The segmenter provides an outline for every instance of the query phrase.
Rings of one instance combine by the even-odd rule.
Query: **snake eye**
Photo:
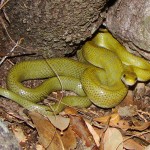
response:
[[[124,73],[123,78],[126,78],[126,74],[125,75]]]

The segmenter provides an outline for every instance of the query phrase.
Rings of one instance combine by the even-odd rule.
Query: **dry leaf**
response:
[[[71,116],[70,114],[70,120],[71,118],[70,122],[72,129],[82,140],[84,144],[85,142],[85,147],[86,145],[89,149],[90,146],[91,150],[94,146],[95,148],[97,147],[93,138],[93,137],[89,131],[86,124],[85,125],[85,121],[79,116]]]
[[[94,121],[97,121],[102,123],[107,124],[109,120],[109,125],[113,125],[112,126],[117,124],[120,120],[120,117],[118,113],[114,113],[114,114],[109,115],[97,118],[94,118]]]
[[[38,144],[36,144],[36,150],[45,150],[45,149],[42,145]]]
[[[135,125],[133,126],[129,125],[129,122],[125,120],[121,120],[116,124],[115,124],[112,122],[109,123],[110,126],[119,128],[125,131],[129,129],[131,130],[135,130],[142,131],[150,127],[150,122],[145,122],[140,125]]]
[[[127,122],[129,121],[124,120],[120,120],[115,127],[117,127],[125,131],[129,129],[130,127],[129,123]]]
[[[148,146],[143,150],[150,150],[150,145]]]
[[[120,107],[118,108],[118,112],[120,116],[131,117],[137,115],[137,106],[133,105],[135,106],[128,106]]]
[[[105,124],[109,124],[109,126],[114,127],[116,127],[126,131],[127,130],[131,127],[130,126],[128,122],[129,121],[124,120],[120,120],[120,117],[118,113],[113,113],[113,114],[97,118],[95,118],[92,120]]]
[[[69,114],[72,115],[77,114],[77,110],[73,108],[69,107],[66,107],[64,111],[65,111],[65,113],[69,115]]]
[[[89,124],[86,120],[85,122],[88,128],[94,139],[97,146],[99,147],[100,145],[100,137],[91,125],[92,124]]]
[[[22,129],[20,128],[22,127],[17,126],[19,127],[12,127],[12,130],[15,136],[19,142],[19,143],[24,142],[26,142],[27,139]]]
[[[144,147],[143,147],[139,144],[134,141],[135,140],[129,139],[125,141],[124,144],[124,148],[134,150],[144,150]]]
[[[76,138],[74,133],[72,129],[69,127],[68,129],[64,131],[62,136],[60,136],[62,140],[65,150],[72,150],[76,148],[77,144]]]
[[[117,150],[115,149],[119,150],[123,150],[123,139],[122,135],[118,129],[114,128],[108,128],[105,133],[104,136],[103,142],[104,144],[104,150]]]
[[[117,108],[126,106],[133,105],[134,104],[134,100],[133,91],[129,90],[128,91],[127,95],[124,99],[117,107]]]
[[[62,131],[66,129],[69,125],[70,121],[70,118],[65,118],[61,116],[57,115],[55,116],[49,116],[48,118],[51,122],[56,128],[61,130]]]
[[[150,122],[145,122],[141,125],[137,126],[133,126],[129,127],[129,129],[134,130],[142,131],[150,127]]]
[[[56,128],[49,122],[51,121],[46,120],[43,116],[39,114],[34,112],[30,112],[29,114],[31,117],[34,123],[39,135],[39,141],[43,146],[44,147],[48,150],[64,150],[64,147],[61,139],[58,133],[57,132]]]

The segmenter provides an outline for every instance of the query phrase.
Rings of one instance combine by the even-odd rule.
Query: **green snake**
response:
[[[132,71],[136,74],[137,80],[142,81],[146,81],[150,80],[150,63],[142,58],[140,57],[138,57],[128,52],[125,47],[118,42],[105,28],[104,30],[100,30],[102,31],[96,35],[92,40],[95,44],[101,47],[107,48],[108,49],[114,52],[121,60],[123,64],[128,66],[128,70],[130,66],[130,68],[134,70]]]
[[[126,51],[124,47],[107,31],[100,31],[91,41],[87,41],[83,46],[80,52],[84,60],[80,62],[79,61],[67,58],[54,58],[39,60],[24,61],[13,66],[9,72],[7,78],[7,83],[8,89],[0,88],[0,95],[12,100],[16,102],[25,108],[29,110],[37,111],[42,114],[46,116],[56,113],[56,114],[63,110],[67,106],[85,107],[89,107],[92,103],[99,107],[106,108],[111,108],[115,106],[121,102],[126,95],[128,90],[127,86],[121,81],[123,81],[127,84],[131,85],[135,83],[136,79],[144,81],[148,81],[150,78],[150,63],[142,58],[133,55]],[[61,102],[57,102],[50,106],[44,106],[36,103],[44,99],[50,93],[59,90],[69,90],[75,92],[78,96],[67,96],[62,98]],[[32,89],[24,86],[21,82],[32,79],[46,79],[41,85]]]

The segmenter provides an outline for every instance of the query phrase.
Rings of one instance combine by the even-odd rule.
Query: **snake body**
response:
[[[107,48],[108,49],[112,51],[121,59],[122,63],[128,66],[132,67],[133,71],[136,75],[138,80],[141,81],[146,81],[150,80],[150,63],[144,59],[140,57],[134,55],[128,52],[125,47],[118,42],[105,28],[104,30],[100,30],[102,31],[96,35],[92,40],[95,44],[101,47]]]
[[[100,107],[106,108],[110,108],[115,106],[120,103],[125,96],[128,89],[121,79],[124,73],[124,61],[122,57],[120,58],[119,54],[116,55],[114,52],[113,44],[106,41],[102,38],[97,35],[93,41],[86,42],[81,51],[84,58],[88,63],[80,62],[79,61],[67,58],[54,58],[43,60],[39,60],[25,61],[17,64],[13,66],[9,73],[7,77],[7,82],[8,90],[6,89],[0,88],[0,95],[8,98],[13,100],[29,110],[35,110],[45,115],[50,115],[54,113],[52,112],[58,113],[65,108],[65,105],[71,106],[84,107],[89,107],[93,103]],[[43,106],[35,103],[40,101],[50,93],[57,90],[63,90],[61,89],[74,91],[78,96],[71,96],[63,97],[61,103],[54,104],[51,108],[47,106]],[[41,84],[41,85],[33,89],[25,87],[22,83],[23,81],[33,79],[43,79],[43,78],[47,80]],[[143,68],[149,71],[147,68],[149,68],[149,63],[146,62],[135,56],[137,60],[143,61]],[[128,64],[134,60],[127,62]],[[124,52],[121,53],[124,55]],[[133,66],[134,64],[130,64]],[[131,60],[133,56],[132,55]]]

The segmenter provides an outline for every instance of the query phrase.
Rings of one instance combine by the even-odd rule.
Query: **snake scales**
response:
[[[93,103],[97,106],[105,108],[110,108],[115,106],[121,102],[126,95],[128,88],[124,83],[131,85],[135,83],[137,79],[141,81],[148,81],[150,78],[150,63],[142,58],[133,55],[126,51],[125,47],[123,47],[107,30],[103,30],[95,36],[91,41],[87,41],[79,52],[78,56],[81,62],[72,59],[66,58],[53,58],[44,60],[38,60],[24,61],[13,66],[8,75],[7,79],[7,83],[8,89],[0,88],[0,95],[12,100],[29,110],[39,111],[38,112],[44,115],[51,115],[55,112],[57,114],[67,106],[88,107]],[[57,90],[63,90],[61,89],[74,91],[78,96],[67,96],[62,98],[61,103],[55,103],[50,107],[37,104],[37,102],[42,100],[50,93]],[[33,79],[42,79],[44,78],[47,80],[41,84],[41,85],[33,89],[25,87],[22,83],[23,81]]]

